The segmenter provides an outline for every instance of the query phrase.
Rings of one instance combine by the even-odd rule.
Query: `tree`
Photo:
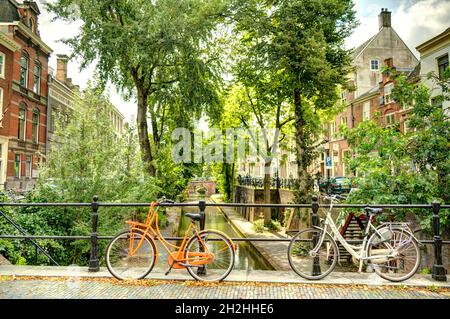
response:
[[[216,114],[213,107],[217,104],[216,91],[219,78],[217,71],[220,65],[220,60],[215,54],[211,41],[216,24],[226,9],[227,0],[169,0],[159,1],[137,0],[105,0],[101,1],[83,0],[59,0],[46,6],[59,18],[71,21],[81,20],[83,24],[78,35],[65,41],[74,49],[74,55],[82,58],[82,68],[94,61],[97,61],[97,69],[101,78],[105,83],[108,79],[129,96],[134,94],[137,98],[137,125],[139,141],[143,163],[147,166],[145,170],[152,176],[156,175],[156,159],[167,120],[174,115],[184,116],[184,121],[188,121],[194,114],[198,116],[205,110],[210,114]],[[150,130],[147,121],[148,115],[150,119]]]
[[[350,63],[350,57],[349,52],[343,48],[344,40],[351,32],[355,25],[355,14],[351,0],[310,1],[290,0],[258,1],[253,0],[240,6],[236,18],[239,30],[246,31],[246,37],[252,48],[251,49],[259,52],[259,56],[263,58],[259,63],[264,72],[270,73],[272,82],[279,83],[283,89],[280,93],[285,100],[290,102],[294,109],[296,136],[296,150],[298,170],[299,190],[296,198],[297,202],[306,202],[312,185],[312,180],[307,171],[314,158],[315,129],[318,123],[309,116],[318,110],[333,107],[337,99],[337,85],[345,85]]]
[[[94,195],[98,195],[101,201],[152,201],[164,192],[154,178],[149,177],[145,179],[140,169],[140,157],[137,152],[135,134],[132,128],[121,136],[117,136],[109,116],[111,107],[102,91],[90,85],[75,101],[75,109],[68,123],[55,122],[55,142],[52,146],[46,162],[40,164],[39,175],[35,188],[27,195],[26,202],[91,202]],[[88,235],[91,231],[91,210],[86,208],[60,207],[24,207],[5,211],[31,235]],[[65,240],[61,241],[47,240],[38,240],[39,244],[60,264],[67,265],[74,263],[86,266],[89,260],[90,246],[86,240]],[[99,219],[98,232],[103,235],[112,235],[125,227],[124,221],[139,212],[128,208],[109,208],[104,210],[104,217]],[[0,251],[14,263],[34,263],[34,248],[26,241],[0,241]],[[0,219],[0,232],[13,235],[16,230],[3,219]],[[42,254],[38,254],[36,264],[48,264],[49,262]],[[99,241],[101,253],[107,242]]]

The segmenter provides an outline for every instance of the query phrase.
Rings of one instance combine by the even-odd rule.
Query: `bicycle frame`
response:
[[[170,266],[176,269],[201,266],[209,263],[214,258],[213,254],[209,253],[206,245],[200,235],[193,221],[192,220],[179,246],[169,243],[161,233],[158,224],[158,212],[157,203],[153,203],[150,207],[146,222],[144,223],[133,221],[126,221],[126,223],[130,225],[130,246],[129,253],[131,257],[138,251],[146,237],[153,241],[156,251],[155,253],[156,257],[155,264],[157,261],[159,253],[155,240],[159,239],[163,247],[169,255],[168,262]],[[198,237],[202,247],[200,247],[199,252],[190,252],[189,256],[185,257],[185,251],[191,231],[193,231],[193,235]],[[133,249],[134,239],[133,232],[137,230],[144,233],[135,249]],[[155,228],[151,225],[155,224]]]
[[[329,235],[334,239],[335,237],[347,251],[355,258],[360,261],[359,271],[361,271],[363,262],[369,259],[374,259],[366,256],[367,246],[369,238],[370,231],[372,230],[377,233],[381,236],[379,230],[372,225],[372,219],[370,218],[368,219],[367,224],[364,231],[364,236],[362,244],[360,246],[354,245],[349,244],[346,240],[340,233],[335,224],[331,216],[333,204],[331,200],[330,208],[327,214],[323,228],[315,226],[314,228],[318,229],[322,232],[315,248],[310,252],[313,254],[317,254],[324,240],[327,233],[327,228],[329,227],[333,236]],[[390,253],[386,254],[377,254],[376,259],[391,258],[396,256],[395,252],[392,246],[388,243],[386,243],[387,249]]]

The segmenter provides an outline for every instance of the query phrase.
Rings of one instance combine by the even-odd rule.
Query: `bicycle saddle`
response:
[[[192,219],[192,220],[199,221],[201,220],[201,216],[200,214],[192,213],[186,213],[185,216],[186,216]]]
[[[377,208],[365,207],[366,212],[371,213],[369,214],[376,215],[382,213],[383,209],[381,208]]]

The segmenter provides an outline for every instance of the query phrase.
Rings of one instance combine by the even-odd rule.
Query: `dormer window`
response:
[[[32,18],[30,18],[29,21],[29,25],[30,29],[34,32],[34,22]]]
[[[379,71],[379,60],[375,59],[374,59],[370,61],[370,65],[371,71]]]

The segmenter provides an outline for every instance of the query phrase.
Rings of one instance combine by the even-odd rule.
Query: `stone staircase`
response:
[[[346,218],[345,222],[338,228],[342,236],[347,240],[361,240],[363,237],[363,230],[358,222],[357,217],[362,222],[364,220],[364,216],[356,217],[352,212]],[[351,262],[352,257],[342,245],[338,242],[337,242],[339,253],[340,258],[339,259],[340,262]]]

